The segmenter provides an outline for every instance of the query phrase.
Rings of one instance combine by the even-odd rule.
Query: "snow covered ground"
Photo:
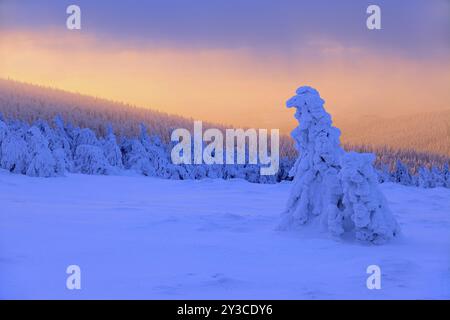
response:
[[[403,234],[400,239],[383,246],[370,246],[348,241],[334,241],[327,234],[314,233],[309,228],[299,233],[275,231],[280,212],[284,209],[291,183],[272,185],[253,184],[240,180],[173,181],[136,176],[103,176],[71,175],[59,178],[32,178],[0,171],[0,298],[42,299],[46,298],[73,299],[91,298],[196,299],[334,299],[342,298],[369,299],[399,298],[404,299],[450,299],[450,189],[422,189],[386,183],[382,188],[402,228]],[[81,267],[81,290],[66,290],[66,267],[73,264]],[[368,290],[366,286],[366,267],[375,264],[382,270],[381,290]]]

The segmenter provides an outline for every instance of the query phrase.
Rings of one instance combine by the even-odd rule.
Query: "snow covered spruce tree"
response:
[[[59,132],[50,127],[46,121],[42,120],[39,120],[35,122],[34,126],[38,128],[45,139],[46,139],[48,147],[56,163],[56,175],[62,175],[70,169],[71,157],[70,144],[61,137],[59,136]]]
[[[399,160],[397,160],[395,172],[394,171],[393,176],[394,182],[399,183],[405,185],[411,185],[412,183],[412,178],[407,167]]]
[[[352,234],[359,240],[375,243],[381,243],[395,236],[398,232],[398,227],[378,188],[377,178],[368,155],[351,154],[347,155],[340,145],[340,130],[332,126],[331,116],[323,109],[324,102],[317,91],[310,87],[301,87],[296,91],[296,95],[287,101],[287,108],[296,107],[295,117],[300,124],[292,133],[299,156],[290,174],[294,176],[293,185],[287,205],[286,211],[282,213],[281,229],[287,229],[296,228],[302,225],[319,225],[323,227],[335,237],[341,236],[345,233]]]
[[[179,179],[179,175],[175,172],[174,167],[170,161],[169,154],[159,136],[155,135],[149,137],[147,128],[145,124],[140,124],[140,141],[146,152],[147,157],[151,165],[154,170],[156,176],[164,178],[170,178],[174,175]]]
[[[449,188],[450,188],[450,174],[449,163],[446,163],[443,168],[443,178],[445,182],[444,187]]]
[[[342,192],[338,179],[338,175],[340,167],[339,160],[344,151],[339,144],[340,131],[333,127],[330,115],[323,108],[324,101],[320,98],[319,94],[315,89],[308,87],[302,87],[297,90],[297,95],[287,101],[287,108],[296,107],[295,117],[299,122],[299,126],[293,130],[292,134],[299,156],[290,173],[294,177],[292,190],[288,202],[287,209],[283,216],[281,227],[284,228],[306,224],[318,216],[336,216],[335,211],[339,209]]]
[[[105,156],[111,166],[119,169],[123,169],[122,155],[121,151],[117,143],[117,140],[113,129],[111,124],[107,124],[107,130],[106,137],[101,141],[102,145]]]
[[[345,232],[345,227],[347,226],[354,230],[356,239],[361,241],[370,242],[378,244],[384,243],[392,238],[399,232],[399,228],[394,217],[389,208],[385,198],[378,187],[377,175],[373,166],[375,159],[375,155],[368,153],[362,153],[350,152],[345,154],[341,160],[341,164],[340,177],[344,194],[342,201],[342,206],[344,209],[342,213],[342,224],[335,226],[341,228],[338,233],[341,234]]]
[[[16,128],[6,126],[4,122],[0,122],[0,136],[1,140],[0,151],[0,167],[14,173],[25,174],[27,170],[28,164],[28,156],[27,145],[25,141],[22,136],[22,130],[13,130],[18,128],[21,126],[16,122]]]
[[[431,175],[433,182],[434,187],[444,187],[446,183],[443,170],[442,171],[436,166],[432,166],[431,171]]]
[[[387,164],[382,164],[380,169],[375,172],[377,172],[378,180],[379,183],[391,182],[393,178],[389,170],[389,168]]]
[[[7,135],[9,130],[8,127],[4,121],[3,121],[1,113],[0,114],[0,149],[1,151],[1,147],[2,143],[5,139]],[[1,155],[0,153],[0,157],[1,159]]]
[[[425,188],[433,188],[435,187],[434,184],[430,170],[426,167],[425,166],[421,166],[418,171],[417,185],[420,187]]]
[[[59,115],[54,117],[54,133],[53,137],[49,139],[50,147],[58,164],[59,167],[64,167],[64,171],[72,172],[74,167],[73,158],[73,153],[71,149],[71,139],[68,134],[63,120]]]
[[[74,152],[74,164],[76,172],[88,174],[101,174],[106,175],[114,172],[114,168],[109,163],[104,154],[100,144],[94,132],[88,128],[84,128],[79,130],[75,137]]]
[[[132,170],[139,174],[147,176],[155,176],[156,172],[149,161],[149,157],[145,148],[142,144],[139,139],[133,138],[124,138],[121,145],[121,149],[123,156],[123,162],[126,170]]]
[[[32,126],[28,131],[25,136],[26,142],[27,142],[29,162],[28,167],[26,173],[28,176],[41,177],[50,177],[60,175],[63,173],[58,171],[57,163],[51,152],[49,148],[49,143],[40,130],[37,126]]]

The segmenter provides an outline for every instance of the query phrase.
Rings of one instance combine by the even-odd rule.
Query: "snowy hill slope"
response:
[[[51,122],[56,115],[60,115],[65,121],[77,126],[90,128],[97,133],[104,134],[105,124],[110,123],[120,135],[137,135],[139,131],[139,124],[144,123],[155,133],[165,139],[170,137],[170,128],[187,127],[192,126],[192,119],[173,115],[147,108],[139,107],[123,103],[46,87],[28,84],[0,78],[0,111],[6,118],[19,119],[31,123],[39,119]]]
[[[72,175],[48,179],[14,175],[1,170],[0,178],[0,298],[61,298],[65,299],[100,298],[191,299],[239,298],[260,299],[334,299],[341,298],[374,299],[394,298],[409,299],[450,299],[450,189],[422,189],[387,183],[381,186],[404,233],[400,239],[383,246],[367,246],[352,242],[331,240],[326,234],[297,233],[274,231],[292,185],[288,182],[272,185],[251,184],[241,180],[196,180],[176,181],[136,176],[106,176]],[[379,264],[382,272],[382,290],[367,290],[366,285],[366,267]],[[73,264],[80,265],[82,289],[66,290],[66,267]]]

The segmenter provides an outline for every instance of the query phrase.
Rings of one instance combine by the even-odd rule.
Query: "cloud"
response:
[[[261,54],[246,48],[181,48],[175,45],[135,47],[119,41],[105,41],[94,36],[51,29],[37,32],[2,32],[0,46],[0,76],[64,89],[131,103],[198,119],[244,126],[278,128],[288,132],[294,124],[291,112],[284,108],[284,101],[292,95],[297,86],[310,85],[317,88],[326,101],[326,107],[335,115],[349,117],[366,114],[394,115],[448,107],[449,95],[447,86],[450,80],[449,60],[424,61],[398,55],[379,55],[362,47],[349,47],[339,41],[315,38],[288,60],[283,53]]]
[[[366,7],[373,2],[367,0],[357,1],[318,0],[312,1],[290,0],[198,0],[194,1],[178,0],[154,0],[146,1],[136,0],[120,1],[98,0],[78,0],[77,4],[82,8],[83,32],[92,35],[105,42],[117,41],[139,47],[169,46],[184,49],[243,49],[252,50],[269,56],[275,53],[285,55],[289,58],[305,48],[312,39],[327,39],[341,43],[344,47],[359,47],[381,54],[392,54],[418,58],[445,57],[450,53],[449,33],[450,9],[449,1],[443,0],[426,1],[420,0],[400,1],[378,0],[377,4],[382,8],[382,31],[369,31],[366,27]],[[5,30],[44,30],[51,28],[64,31],[66,14],[64,10],[70,1],[52,0],[30,1],[2,0],[0,4],[0,26]]]

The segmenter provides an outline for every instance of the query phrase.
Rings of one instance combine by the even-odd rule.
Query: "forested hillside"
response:
[[[382,148],[386,147],[396,150],[414,150],[418,152],[436,154],[450,157],[450,109],[438,111],[431,111],[423,113],[406,115],[393,117],[379,116],[369,116],[343,119],[337,116],[335,123],[343,131],[342,141],[347,144],[356,145],[370,145],[376,148]]]
[[[171,146],[170,135],[174,128],[192,129],[193,119],[163,113],[118,102],[8,80],[0,79],[0,167],[16,173],[48,177],[71,172],[91,174],[115,174],[124,169],[133,170],[140,174],[175,179],[228,178],[242,178],[252,182],[263,183],[272,183],[290,179],[288,173],[297,156],[292,139],[287,136],[280,137],[280,170],[276,176],[259,176],[259,165],[190,165],[176,166],[171,163],[170,156]],[[386,145],[361,139],[360,133],[354,133],[356,141],[362,141],[358,144],[344,144],[345,149],[363,152],[372,152],[377,155],[376,166],[378,170],[380,182],[391,181],[409,185],[419,185],[425,187],[450,186],[448,167],[449,158],[443,151],[438,154],[416,151],[413,142],[404,145],[405,148],[394,148],[387,142],[399,139],[394,132],[387,130],[391,135],[391,139],[386,138]],[[204,123],[205,127],[215,127],[224,129],[221,125]],[[344,137],[349,135],[344,126],[342,130]],[[445,145],[435,149],[445,151]]]

